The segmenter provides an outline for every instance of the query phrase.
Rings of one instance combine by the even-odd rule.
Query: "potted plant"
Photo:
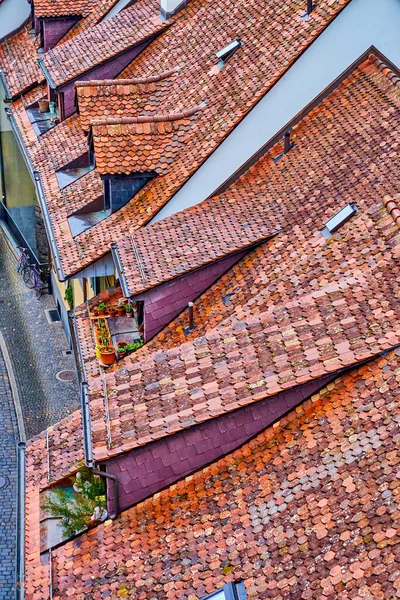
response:
[[[98,313],[101,317],[102,316],[106,314],[106,310],[107,308],[106,304],[102,302],[102,303],[99,304],[97,308],[98,308]]]
[[[108,306],[107,309],[107,310],[109,317],[115,317],[117,313],[117,312],[116,308],[112,306]]]
[[[118,316],[124,316],[125,314],[125,299],[123,298],[121,298],[118,302],[117,312]]]
[[[44,113],[49,111],[49,103],[48,99],[42,99],[38,101],[39,108],[39,112]]]
[[[117,343],[118,347],[117,350],[118,358],[120,359],[124,357],[126,355],[127,351],[127,347],[126,345],[122,346],[123,345],[119,346]],[[120,342],[119,344],[121,344]]]
[[[91,311],[92,315],[92,316],[97,317],[99,314],[98,308],[97,307],[93,307]]]
[[[104,480],[100,476],[93,474],[86,466],[81,466],[73,481],[73,494],[71,494],[71,488],[65,486],[51,489],[47,492],[41,508],[47,512],[51,517],[60,518],[63,532],[64,538],[70,537],[88,528],[93,527],[108,517],[106,509],[106,492]]]
[[[116,361],[115,349],[114,346],[110,345],[99,346],[99,352],[103,365],[108,366],[109,366],[113,365]]]
[[[126,306],[125,307],[126,315],[127,316],[132,318],[133,316],[133,312],[132,305],[128,303],[124,305]]]
[[[131,343],[126,346],[126,351],[128,352],[135,351],[139,348],[143,346],[144,344],[143,340],[138,340],[136,341]]]

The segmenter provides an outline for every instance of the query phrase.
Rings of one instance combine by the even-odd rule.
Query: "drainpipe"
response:
[[[119,505],[119,499],[118,488],[119,482],[116,476],[106,472],[95,469],[90,470],[94,474],[109,480],[113,481],[114,497],[114,513],[108,517],[112,520],[114,520],[119,516],[120,512]]]
[[[25,453],[26,447],[25,442],[19,442],[17,448],[17,528],[16,545],[17,551],[16,562],[17,568],[16,577],[17,575],[16,596],[17,600],[24,600],[25,596],[25,501],[26,491],[25,487],[26,459]]]

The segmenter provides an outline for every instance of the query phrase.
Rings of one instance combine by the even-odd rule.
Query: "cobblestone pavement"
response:
[[[60,321],[49,325],[44,310],[56,307],[52,296],[44,294],[40,300],[36,299],[35,292],[26,288],[21,277],[16,271],[16,259],[7,242],[3,232],[0,228],[0,327],[10,354],[19,392],[27,439],[69,414],[79,406],[79,393],[77,380],[65,382],[58,381],[55,374],[63,369],[75,370],[74,355],[64,356],[63,351],[70,349]]]
[[[0,600],[13,600],[15,596],[15,583],[16,579],[15,572],[16,544],[16,482],[17,478],[16,471],[17,467],[16,446],[18,439],[18,434],[12,395],[3,356],[0,351],[0,425],[1,429],[0,440]]]

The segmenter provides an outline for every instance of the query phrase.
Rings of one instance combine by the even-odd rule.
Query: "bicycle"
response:
[[[30,265],[30,258],[28,254],[26,252],[27,248],[20,247],[21,254],[19,257],[17,264],[17,272],[23,275],[26,271],[27,269]]]
[[[37,299],[40,299],[43,293],[45,286],[41,278],[41,274],[36,265],[30,265],[30,263],[23,273],[23,280],[26,286],[30,289],[35,289]]]

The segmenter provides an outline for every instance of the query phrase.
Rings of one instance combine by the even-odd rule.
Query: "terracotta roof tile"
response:
[[[30,33],[30,25],[26,25],[22,30],[12,37],[4,39],[0,44],[0,67],[4,74],[8,89],[8,96],[13,97],[31,87],[43,81],[44,77],[37,63],[37,50],[39,47],[39,39],[32,33]]]
[[[276,7],[268,4],[262,14],[257,2],[246,3],[244,16],[242,6],[227,15],[220,0],[210,4],[202,0],[193,0],[187,9],[177,15],[175,24],[166,31],[176,32],[173,36],[169,33],[152,43],[157,61],[153,60],[146,49],[147,69],[139,56],[132,64],[132,69],[123,75],[130,78],[147,77],[150,63],[159,74],[181,65],[173,95],[164,95],[170,104],[161,109],[170,112],[181,111],[208,98],[208,105],[196,118],[196,126],[191,126],[191,133],[185,144],[185,153],[179,153],[167,173],[156,177],[124,207],[100,223],[73,239],[67,223],[68,211],[62,209],[63,200],[46,162],[41,162],[42,149],[20,104],[16,102],[13,106],[16,121],[35,167],[41,172],[48,204],[63,265],[64,272],[67,276],[86,266],[109,251],[112,242],[126,234],[127,223],[139,227],[149,220],[171,197],[253,106],[270,88],[296,58],[315,38],[346,4],[348,0],[341,0],[333,4],[326,2],[320,3],[311,20],[305,23],[301,18],[302,9],[291,7],[289,11],[276,12]],[[241,34],[243,47],[218,75],[208,75],[216,62],[214,52],[229,41],[225,36]],[[211,37],[203,35],[208,22],[213,23],[209,30],[214,32]],[[268,43],[264,48],[266,26],[272,30]],[[282,31],[290,41],[282,52]],[[70,47],[71,64],[77,60]],[[251,30],[242,30],[244,23],[251,24]],[[196,51],[196,64],[192,61],[194,47]],[[175,49],[168,57],[167,47]],[[274,38],[274,32],[280,30],[281,34]],[[88,196],[87,204],[96,198]],[[93,51],[97,56],[98,50],[95,44]],[[158,14],[158,3],[153,14]],[[64,49],[68,50],[68,44],[63,44]],[[138,12],[142,2],[136,5]],[[265,53],[270,57],[265,61]]]
[[[157,75],[134,79],[123,79],[96,81],[84,81],[75,83],[78,101],[81,127],[85,130],[89,130],[91,120],[113,117],[117,118],[158,113],[162,112],[162,105],[174,85],[176,77],[179,72],[179,67]]]
[[[54,600],[75,597],[134,597],[142,600],[200,598],[232,580],[244,580],[248,600],[283,597],[304,598],[369,597],[382,600],[396,597],[399,562],[398,510],[395,500],[400,486],[398,477],[399,357],[393,353],[343,375],[275,425],[235,452],[123,513],[116,521],[109,521],[56,549],[52,552]],[[43,581],[38,571],[37,582]]]
[[[168,24],[162,21],[155,13],[151,2],[139,1],[132,6],[114,16],[92,27],[46,53],[42,60],[44,66],[57,87],[78,76],[135,45],[147,39],[166,28]]]
[[[37,18],[55,17],[83,15],[88,4],[88,0],[74,0],[72,3],[71,0],[34,0],[34,11]]]
[[[118,242],[118,249],[130,295],[132,296],[179,276],[260,242],[275,234],[281,226],[273,214],[268,214],[262,210],[256,210],[252,201],[234,202],[212,199],[184,211],[138,231]]]
[[[191,124],[196,118],[196,114],[204,107],[201,105],[185,112],[180,113],[137,117],[125,117],[103,120],[92,121],[91,133],[93,140],[97,169],[100,174],[130,174],[136,172],[148,172],[153,171],[161,175],[170,170],[176,156],[184,146]]]

